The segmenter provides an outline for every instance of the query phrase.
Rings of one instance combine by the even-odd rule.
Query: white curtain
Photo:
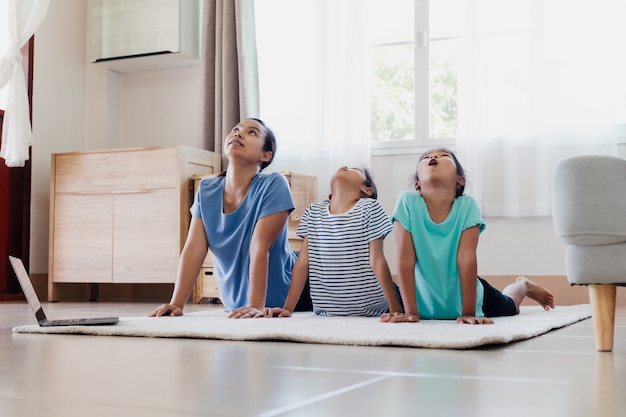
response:
[[[0,148],[0,157],[4,158],[7,166],[12,167],[21,167],[29,157],[28,149],[32,142],[32,132],[29,117],[29,108],[26,83],[21,63],[21,56],[20,49],[28,41],[42,21],[46,14],[49,2],[48,0],[1,0],[8,3],[5,8],[7,21],[0,25],[0,36],[5,37],[7,51],[0,51],[0,88],[8,88],[7,100],[2,130],[2,144]]]
[[[276,131],[278,146],[276,159],[268,169],[294,171],[318,176],[318,198],[327,198],[329,190],[330,178],[338,168],[344,165],[355,166],[366,166],[370,164],[369,113],[366,59],[367,53],[360,0],[256,0],[256,19],[261,118]]]
[[[469,182],[468,189],[478,200],[484,215],[513,217],[550,215],[552,174],[555,165],[560,159],[579,154],[616,154],[615,128],[621,91],[617,87],[619,77],[624,78],[623,52],[626,48],[624,33],[624,9],[619,0],[469,0],[461,3],[467,8],[465,25],[461,40],[458,73],[459,156],[465,163]]]

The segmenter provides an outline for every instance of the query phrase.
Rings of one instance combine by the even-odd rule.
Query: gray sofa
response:
[[[603,156],[581,156],[563,160],[556,167],[553,179],[553,223],[557,237],[567,244],[566,251],[566,272],[569,283],[576,285],[588,285],[597,350],[602,351],[613,351],[616,286],[626,284],[626,160],[617,157]]]

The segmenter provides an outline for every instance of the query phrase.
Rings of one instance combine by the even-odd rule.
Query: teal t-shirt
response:
[[[465,229],[478,225],[481,233],[485,226],[476,202],[472,196],[460,196],[454,200],[451,211],[445,220],[440,223],[432,222],[426,203],[419,192],[404,191],[400,194],[391,219],[399,221],[406,230],[411,233],[416,255],[415,277],[417,302],[420,318],[427,319],[457,319],[462,313],[462,297],[457,259],[457,255],[461,234]],[[482,305],[484,293],[482,283],[477,279],[476,317],[483,317]]]

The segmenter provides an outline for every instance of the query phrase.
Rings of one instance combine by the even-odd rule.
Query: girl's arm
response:
[[[383,248],[383,238],[379,238],[369,242],[370,260],[370,264],[386,297],[389,307],[391,313],[402,313],[403,311],[402,306],[399,301],[396,292],[388,264],[384,255]]]
[[[290,317],[294,310],[305,286],[308,275],[309,266],[308,249],[308,237],[305,236],[297,259],[292,270],[292,277],[288,293],[283,308],[266,308],[264,314],[267,317]]]
[[[257,222],[252,235],[250,247],[250,269],[249,273],[250,279],[250,291],[249,295],[248,306],[235,309],[229,314],[229,318],[242,318],[261,317],[265,306],[268,278],[269,256],[269,252],[287,221],[289,212],[285,210],[281,212],[276,213],[260,218]]]
[[[178,316],[183,315],[183,309],[184,305],[190,296],[208,250],[208,246],[203,223],[201,219],[197,217],[192,217],[187,238],[180,257],[174,290],[169,304],[164,304],[160,306],[148,315],[152,317],[165,315]]]
[[[404,307],[404,315],[387,314],[381,317],[382,321],[389,322],[415,322],[419,321],[419,315],[416,297],[416,293],[415,274],[414,270],[416,262],[416,256],[413,243],[412,235],[404,228],[400,222],[396,220],[394,223],[394,233],[397,245],[397,268],[398,282]]]
[[[477,324],[489,324],[494,322],[490,319],[476,318],[476,291],[477,269],[477,258],[476,253],[480,232],[479,226],[474,226],[463,231],[461,235],[457,256],[462,298],[462,315],[456,320],[460,323]]]

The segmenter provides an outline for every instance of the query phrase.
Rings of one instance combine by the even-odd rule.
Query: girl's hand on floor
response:
[[[381,314],[380,321],[383,322],[388,323],[415,322],[419,322],[419,316],[412,314],[407,314],[400,312],[392,312],[388,313]]]
[[[286,309],[282,308],[274,307],[276,308],[265,308],[263,314],[264,317],[272,318],[273,317],[291,317],[292,313],[292,312]]]
[[[494,320],[487,318],[481,318],[470,316],[462,316],[458,318],[457,319],[457,323],[462,324],[494,324]]]
[[[179,307],[175,305],[171,304],[162,304],[153,311],[148,314],[149,317],[173,316],[183,316],[183,310]]]
[[[244,318],[256,318],[263,317],[264,308],[260,308],[251,306],[242,307],[232,310],[229,314],[229,318],[239,319]]]

